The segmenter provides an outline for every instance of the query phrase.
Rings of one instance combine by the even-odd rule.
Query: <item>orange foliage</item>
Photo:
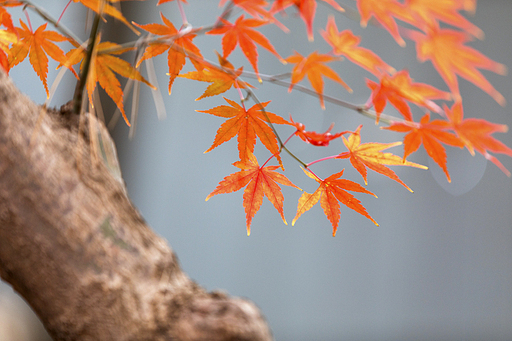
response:
[[[254,154],[248,153],[246,161],[238,161],[232,164],[242,170],[224,178],[219,184],[214,191],[207,196],[206,201],[215,195],[225,193],[230,193],[238,190],[246,186],[243,197],[243,204],[246,214],[246,220],[247,234],[250,235],[250,230],[252,219],[259,209],[262,203],[263,198],[265,195],[278,211],[284,223],[287,224],[283,210],[283,204],[284,198],[278,184],[294,187],[300,189],[290,181],[282,174],[274,172],[280,166],[274,166],[260,167]]]

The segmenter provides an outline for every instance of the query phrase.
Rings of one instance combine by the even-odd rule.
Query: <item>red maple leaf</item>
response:
[[[436,120],[430,121],[430,114],[426,113],[421,119],[419,123],[410,121],[402,122],[392,122],[390,126],[381,128],[397,132],[406,133],[403,143],[404,147],[404,160],[411,154],[418,150],[419,146],[422,145],[429,156],[439,165],[446,175],[448,182],[452,182],[447,167],[447,158],[445,149],[442,143],[452,146],[462,148],[464,145],[459,138],[448,131],[450,128],[450,122],[443,120]]]
[[[305,130],[305,125],[298,122],[294,122],[290,114],[290,119],[291,123],[295,126],[297,130],[295,133],[295,135],[299,136],[302,140],[315,146],[328,146],[331,140],[338,138],[344,134],[352,132],[350,131],[343,131],[335,134],[331,134],[330,132],[334,126],[333,122],[326,132],[322,133],[319,133]]]
[[[253,106],[247,110],[234,101],[224,98],[231,106],[222,105],[209,110],[202,111],[196,110],[200,112],[230,119],[224,122],[218,130],[212,145],[205,153],[210,151],[217,147],[221,144],[228,141],[238,134],[238,147],[240,160],[245,163],[251,153],[253,153],[257,135],[260,140],[271,153],[277,157],[280,163],[279,149],[275,135],[268,123],[269,119],[271,123],[278,124],[291,124],[279,116],[267,111],[264,109],[271,101],[253,105]]]
[[[255,42],[273,54],[282,62],[284,62],[283,58],[279,55],[268,39],[261,33],[252,28],[257,27],[270,23],[267,21],[256,19],[245,19],[242,14],[233,25],[227,21],[222,19],[223,26],[219,28],[215,28],[206,33],[209,34],[223,34],[222,42],[223,56],[226,59],[235,48],[238,43],[244,54],[254,69],[260,83],[261,83],[257,63],[258,55]]]
[[[409,107],[406,101],[408,101],[437,112],[441,114],[442,112],[441,108],[430,99],[441,99],[448,100],[452,97],[450,94],[437,89],[429,85],[421,83],[413,83],[407,70],[402,70],[391,76],[384,74],[381,77],[379,84],[367,79],[367,85],[372,91],[369,101],[374,104],[377,115],[377,123],[387,101],[391,102],[403,116],[407,120],[412,120],[412,115]]]
[[[206,201],[215,195],[237,191],[246,186],[243,197],[243,204],[246,214],[246,220],[247,234],[250,235],[250,229],[252,220],[254,216],[260,208],[265,195],[278,211],[285,224],[287,224],[283,210],[283,204],[284,198],[278,184],[294,187],[300,189],[290,181],[282,174],[275,171],[280,166],[259,166],[256,158],[252,153],[248,153],[246,161],[238,161],[232,164],[242,170],[226,177],[219,183],[215,190],[207,196]]]
[[[292,227],[299,217],[314,206],[319,201],[326,216],[331,223],[333,228],[332,236],[335,237],[340,218],[340,202],[350,208],[371,220],[374,224],[378,226],[378,224],[368,213],[360,201],[347,191],[351,191],[369,194],[377,196],[357,183],[344,179],[339,179],[343,174],[344,170],[334,174],[323,180],[319,178],[308,170],[304,170],[306,175],[318,182],[320,185],[314,193],[303,192],[298,202],[298,206],[296,215],[292,222]]]
[[[438,72],[444,80],[454,95],[460,98],[457,76],[458,75],[471,82],[486,92],[492,97],[501,105],[505,105],[506,101],[504,97],[496,90],[477,69],[484,69],[489,70],[499,74],[505,74],[507,70],[505,66],[490,59],[474,49],[465,45],[470,39],[467,34],[449,29],[441,29],[437,27],[431,27],[426,34],[415,31],[409,31],[410,38],[416,41],[416,47],[418,60],[422,62],[430,59]]]
[[[318,94],[322,109],[325,109],[323,94],[323,82],[322,75],[327,77],[337,82],[346,88],[348,92],[352,92],[351,88],[341,79],[335,71],[323,64],[325,63],[337,60],[337,58],[326,54],[318,54],[316,51],[312,53],[307,57],[304,57],[295,51],[294,55],[290,56],[285,60],[289,63],[296,64],[292,71],[290,86],[288,90],[290,93],[292,90],[294,85],[302,80],[307,75],[308,78],[313,88]]]

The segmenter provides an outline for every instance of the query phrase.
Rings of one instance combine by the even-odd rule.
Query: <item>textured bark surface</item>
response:
[[[0,276],[25,298],[41,319],[54,340],[248,340],[272,340],[271,334],[264,319],[254,304],[242,299],[229,297],[223,294],[207,293],[187,277],[181,270],[175,255],[166,243],[149,228],[126,195],[124,184],[113,176],[104,164],[92,162],[88,131],[78,133],[79,117],[64,108],[47,112],[31,144],[31,139],[41,108],[19,93],[5,74],[0,71]]]

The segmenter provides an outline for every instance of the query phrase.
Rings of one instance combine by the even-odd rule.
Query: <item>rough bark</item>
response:
[[[79,117],[64,108],[47,111],[31,144],[31,138],[41,109],[19,92],[4,73],[0,71],[0,276],[25,298],[41,319],[51,336],[56,340],[266,340],[273,339],[264,319],[255,305],[245,300],[216,293],[207,293],[186,276],[180,268],[177,258],[168,245],[150,229],[127,197],[124,184],[113,176],[104,164],[92,162],[88,131],[78,132]]]

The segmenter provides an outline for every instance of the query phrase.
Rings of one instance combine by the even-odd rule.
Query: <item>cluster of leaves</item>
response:
[[[85,89],[92,104],[97,82],[117,105],[128,125],[131,125],[123,109],[123,91],[116,74],[152,86],[137,70],[141,64],[167,51],[169,83],[168,93],[178,77],[210,83],[198,100],[222,94],[233,88],[239,93],[239,100],[224,98],[227,103],[201,112],[227,119],[221,125],[208,152],[237,136],[239,160],[232,164],[240,170],[224,178],[206,200],[217,194],[234,192],[244,188],[243,203],[246,214],[246,227],[249,235],[252,220],[266,196],[278,211],[285,223],[281,185],[297,188],[278,168],[284,168],[280,154],[285,151],[300,163],[306,176],[318,183],[318,189],[312,193],[303,192],[299,199],[297,212],[292,224],[303,214],[319,202],[335,233],[340,222],[340,202],[376,223],[352,192],[374,194],[358,183],[342,178],[344,169],[323,179],[314,173],[311,166],[329,159],[348,159],[367,185],[367,168],[386,176],[412,191],[388,166],[408,166],[427,169],[406,159],[421,146],[442,169],[450,182],[444,145],[466,148],[472,154],[478,151],[510,177],[510,173],[491,152],[512,156],[512,150],[492,136],[495,132],[507,132],[507,126],[491,123],[483,119],[464,118],[462,98],[459,91],[458,76],[468,80],[487,93],[501,105],[505,105],[505,99],[478,70],[485,69],[503,75],[507,68],[466,45],[474,37],[482,39],[484,33],[464,17],[461,12],[475,12],[477,0],[355,0],[362,27],[372,19],[391,34],[398,45],[405,46],[405,38],[414,42],[419,62],[430,61],[445,82],[449,92],[412,80],[407,70],[397,70],[381,59],[375,52],[359,46],[361,39],[348,29],[339,32],[334,14],[345,11],[352,5],[342,6],[334,0],[321,0],[334,9],[320,35],[333,49],[325,54],[314,51],[306,57],[295,51],[286,58],[281,57],[268,38],[257,30],[266,25],[275,25],[288,32],[276,15],[296,10],[306,26],[308,41],[314,41],[313,23],[318,0],[220,0],[221,14],[210,27],[195,27],[188,22],[185,13],[186,0],[159,0],[158,5],[175,1],[183,22],[180,29],[161,13],[161,23],[130,24],[115,5],[121,0],[74,0],[103,17],[112,17],[125,23],[135,34],[148,33],[135,42],[121,45],[97,39],[89,58],[86,52],[88,44],[80,42],[57,21],[44,16],[57,30],[48,30],[48,22],[33,30],[27,15],[27,22],[21,21],[19,27],[13,24],[8,7],[22,6],[38,8],[28,0],[0,1],[0,24],[5,28],[0,31],[0,66],[7,72],[27,57],[41,80],[48,97],[50,93],[47,84],[48,56],[70,70],[78,78],[74,65],[90,64]],[[403,141],[388,144],[373,142],[361,143],[361,127],[331,134],[332,126],[324,133],[307,131],[304,125],[265,110],[269,102],[258,101],[251,84],[241,78],[254,76],[258,81],[288,86],[290,93],[306,76],[312,89],[301,86],[300,90],[318,96],[321,108],[325,109],[323,76],[337,82],[349,92],[353,91],[327,63],[341,61],[341,56],[370,73],[374,80],[367,79],[370,96],[365,104],[355,105],[341,101],[337,103],[386,123],[385,129],[405,133]],[[289,151],[285,144],[294,136],[316,147],[326,146],[334,139],[341,138],[347,151],[306,164]],[[257,44],[284,63],[293,66],[288,79],[259,75]],[[199,34],[222,35],[222,54],[217,53],[218,63],[209,62],[192,40]],[[235,68],[227,59],[238,45],[255,73]],[[134,66],[120,58],[119,54],[142,48],[143,53]],[[257,136],[270,155],[261,166],[254,153]],[[388,101],[397,109],[401,117],[380,119]],[[276,125],[292,126],[295,130],[284,142],[277,133]],[[415,120],[410,108],[410,102],[425,112],[419,120]],[[382,151],[403,144],[404,154],[399,156]],[[65,54],[55,43],[70,42],[74,47]],[[181,72],[188,59],[196,71]],[[279,165],[266,166],[275,157]],[[256,103],[249,108],[244,104],[251,99]],[[431,113],[438,116],[431,120]],[[434,101],[443,101],[442,106]]]

